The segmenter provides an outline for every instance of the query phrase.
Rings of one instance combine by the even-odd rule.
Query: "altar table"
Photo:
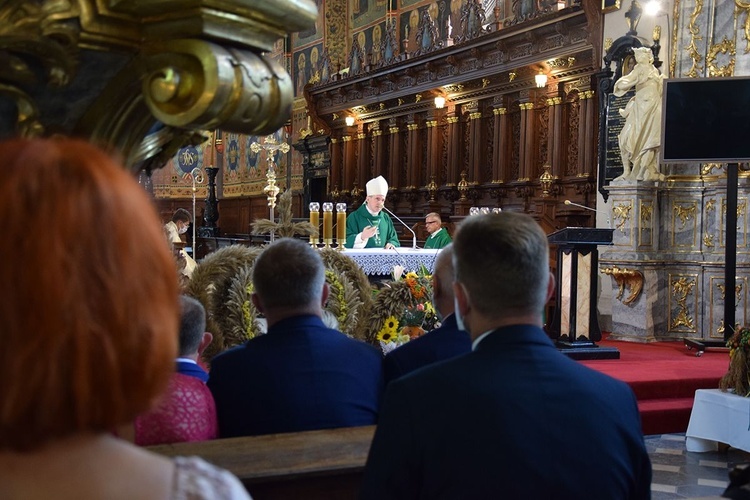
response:
[[[396,249],[344,249],[343,254],[353,259],[363,270],[368,275],[391,275],[394,266],[399,265],[403,266],[406,272],[412,271],[416,272],[422,264],[431,274],[433,271],[434,263],[439,249],[416,249],[400,247]]]
[[[688,427],[686,433],[686,451],[699,452],[716,451],[719,443],[727,444],[735,448],[750,452],[750,398],[743,397],[730,393],[723,392],[718,389],[701,389],[696,391]]]

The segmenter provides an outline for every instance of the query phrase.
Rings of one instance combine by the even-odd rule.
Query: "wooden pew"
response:
[[[154,446],[148,448],[152,451],[167,456],[198,456],[213,464],[228,470],[238,477],[255,500],[284,500],[289,499],[324,500],[345,500],[357,498],[364,466],[376,426],[366,426],[270,435],[221,439],[201,442]]]

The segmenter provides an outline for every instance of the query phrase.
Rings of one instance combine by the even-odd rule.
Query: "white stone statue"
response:
[[[665,176],[659,172],[658,155],[660,144],[662,96],[662,81],[664,77],[653,64],[653,53],[649,47],[633,48],[636,63],[631,72],[623,76],[615,82],[613,94],[620,97],[635,86],[635,95],[628,102],[625,108],[619,110],[620,115],[625,118],[625,123],[618,137],[624,171],[616,180],[636,180],[655,181],[664,180]]]

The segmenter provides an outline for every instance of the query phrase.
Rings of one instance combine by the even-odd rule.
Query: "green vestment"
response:
[[[378,226],[378,231],[374,236],[369,238],[364,248],[383,248],[388,242],[397,247],[400,246],[399,240],[392,221],[388,214],[382,211],[376,216],[373,216],[367,209],[364,203],[347,216],[346,225],[347,236],[346,241],[346,248],[354,248],[354,242],[358,234],[367,226]]]
[[[441,228],[434,236],[430,235],[425,242],[424,249],[440,249],[446,246],[452,242],[452,239],[445,228]]]

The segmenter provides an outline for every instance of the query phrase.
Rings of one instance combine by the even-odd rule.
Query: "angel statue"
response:
[[[631,89],[635,87],[635,94],[628,102],[625,108],[619,110],[620,115],[625,119],[625,123],[618,137],[624,171],[616,180],[662,181],[666,177],[658,171],[658,151],[660,147],[660,139],[662,96],[662,81],[664,77],[654,65],[653,53],[649,47],[633,48],[636,63],[631,72],[618,79],[615,83],[613,92],[615,96],[621,97]]]

